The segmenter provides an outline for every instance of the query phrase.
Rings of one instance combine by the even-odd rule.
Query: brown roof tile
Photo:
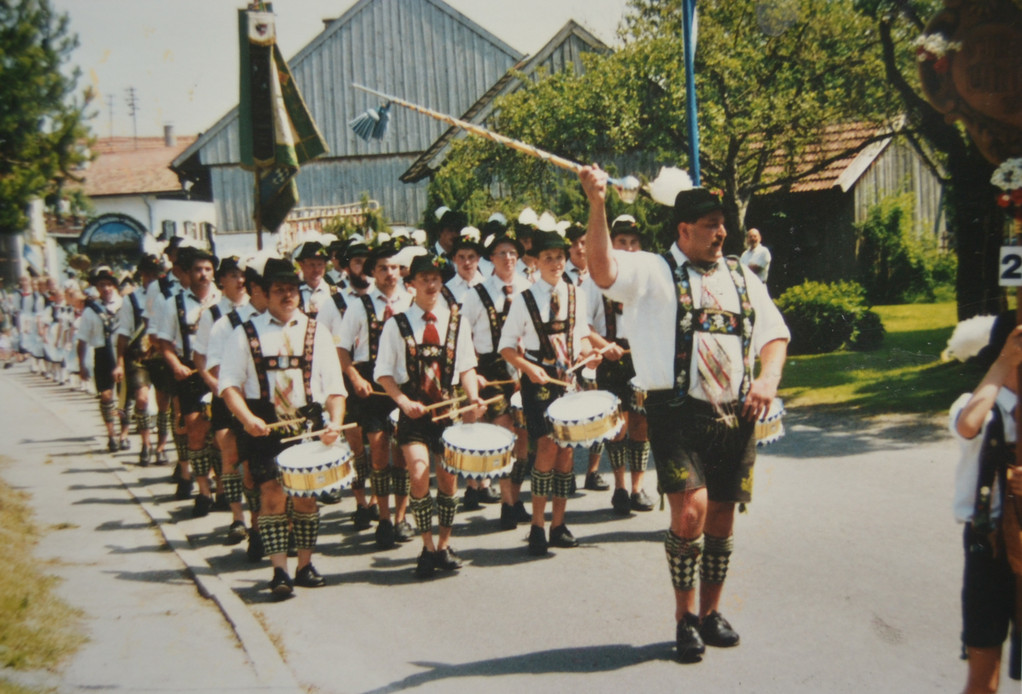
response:
[[[855,148],[882,132],[882,127],[865,123],[848,123],[826,126],[821,143],[807,147],[798,160],[797,171],[803,172],[843,151]],[[837,185],[840,177],[857,158],[859,154],[853,154],[835,160],[822,169],[799,180],[790,187],[790,192],[805,192],[829,190]],[[767,166],[764,172],[764,179],[768,180],[785,174],[781,164]]]
[[[84,170],[84,191],[88,196],[123,195],[172,192],[180,190],[181,186],[176,174],[169,169],[170,162],[195,141],[197,136],[178,136],[174,147],[166,147],[163,137],[152,137],[138,138],[118,137],[97,139],[92,148],[98,157]]]

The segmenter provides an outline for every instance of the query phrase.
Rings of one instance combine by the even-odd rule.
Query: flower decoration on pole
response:
[[[914,43],[916,49],[917,61],[922,62],[932,61],[933,70],[938,74],[945,74],[950,66],[949,53],[960,51],[962,47],[961,42],[949,41],[940,33],[920,35]]]
[[[991,178],[991,183],[996,186],[1002,191],[997,198],[997,204],[1004,209],[1014,208],[1014,217],[1017,224],[1022,221],[1022,158],[1012,158],[1004,161],[994,172]]]

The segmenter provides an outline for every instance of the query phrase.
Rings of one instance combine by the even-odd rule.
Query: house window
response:
[[[202,239],[208,242],[212,242],[214,234],[216,230],[215,225],[207,222],[202,222],[200,226],[202,233]]]
[[[194,240],[198,239],[196,225],[194,222],[186,221],[182,223],[183,225],[184,236]]]
[[[162,229],[161,240],[167,241],[176,235],[176,222],[169,220],[164,220],[162,223]]]

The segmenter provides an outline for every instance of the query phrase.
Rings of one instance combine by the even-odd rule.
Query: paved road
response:
[[[223,546],[226,513],[192,520],[189,503],[174,501],[165,468],[136,468],[133,454],[105,454],[97,410],[91,399],[50,385],[20,368],[0,373],[0,416],[12,445],[0,475],[33,493],[42,526],[71,525],[48,535],[38,550],[42,559],[58,558],[64,597],[87,611],[91,643],[55,678],[42,678],[64,690],[178,691],[229,690],[344,692],[520,692],[609,691],[828,692],[954,692],[964,680],[965,665],[958,658],[959,529],[949,514],[955,447],[941,428],[896,421],[885,425],[821,424],[792,413],[787,438],[763,451],[757,465],[755,501],[737,523],[736,546],[722,610],[742,635],[741,647],[710,651],[701,665],[680,666],[673,661],[673,605],[662,542],[667,513],[659,511],[619,519],[609,510],[609,493],[581,493],[569,501],[568,523],[583,545],[539,560],[525,554],[526,529],[499,532],[496,506],[458,514],[454,545],[467,563],[461,573],[422,583],[411,577],[419,543],[376,552],[371,531],[356,533],[348,518],[353,502],[326,508],[316,564],[330,584],[279,604],[268,600],[268,564],[250,565],[241,546]]]

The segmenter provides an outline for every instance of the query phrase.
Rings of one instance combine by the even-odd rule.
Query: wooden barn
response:
[[[826,282],[855,278],[856,244],[855,225],[865,220],[871,207],[889,196],[911,193],[913,198],[915,231],[918,235],[931,235],[942,245],[946,244],[946,223],[942,211],[942,184],[903,138],[893,134],[869,144],[856,155],[838,159],[822,170],[803,179],[786,190],[757,196],[750,204],[746,218],[746,228],[759,228],[773,258],[769,282],[771,291],[775,296],[788,287],[799,284],[806,279]],[[876,127],[859,124],[843,124],[829,127],[821,143],[803,156],[800,167],[808,169],[842,151],[852,149],[877,136]]]

